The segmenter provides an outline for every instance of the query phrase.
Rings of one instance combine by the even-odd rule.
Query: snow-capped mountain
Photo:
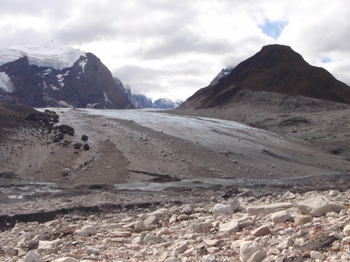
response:
[[[51,41],[52,42],[47,42],[40,45],[28,45],[12,47],[10,48],[0,49],[0,66],[9,62],[14,61],[23,57],[27,57],[30,65],[35,65],[39,67],[49,67],[53,68],[57,70],[62,70],[63,68],[72,67],[75,62],[81,57],[86,57],[86,53],[72,47],[66,45],[61,42]]]
[[[151,98],[149,98],[142,94],[133,94],[129,85],[123,85],[123,84],[120,79],[119,80],[117,77],[113,77],[117,85],[131,102],[135,107],[142,108],[147,108],[168,109],[173,109],[179,106],[182,102],[183,101],[173,102],[173,101],[169,99],[161,98],[158,99],[153,102]]]
[[[229,75],[233,69],[234,68],[228,67],[224,68],[223,68],[217,76],[210,82],[209,86],[212,86],[218,83],[220,79],[225,77]]]
[[[131,103],[122,92],[115,82],[111,73],[108,69],[95,55],[78,50],[59,42],[50,42],[40,45],[29,45],[18,47],[14,47],[0,50],[0,100],[36,107],[55,106],[89,107],[98,108],[128,108],[133,107]]]

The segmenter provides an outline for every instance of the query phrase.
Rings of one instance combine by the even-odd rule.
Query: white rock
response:
[[[330,196],[336,196],[340,194],[340,191],[338,190],[331,190],[329,193]]]
[[[333,233],[329,234],[329,236],[333,237],[339,240],[342,240],[344,236],[342,236],[344,235],[338,232],[331,232]]]
[[[312,217],[308,215],[297,215],[294,219],[294,224],[304,224],[308,222],[311,222],[312,221]]]
[[[169,220],[169,224],[171,224],[177,222],[177,215],[175,214],[173,214],[171,218]]]
[[[264,236],[270,233],[271,232],[268,226],[264,225],[263,225],[258,228],[252,231],[251,234],[256,237],[263,236]]]
[[[289,191],[287,191],[282,197],[282,199],[294,199],[296,197],[295,194]]]
[[[271,220],[275,223],[281,223],[286,222],[286,221],[291,219],[292,218],[290,214],[290,213],[285,210],[281,211],[279,211],[272,214],[271,216]]]
[[[293,245],[293,241],[290,239],[285,239],[276,246],[277,249],[282,250],[288,249],[288,247]]]
[[[155,236],[151,234],[148,234],[144,237],[143,242],[146,243],[147,243],[155,239],[156,237]]]
[[[25,257],[23,261],[24,262],[41,262],[41,260],[38,255],[35,251],[29,251],[27,255]]]
[[[144,225],[148,228],[152,228],[150,227],[157,223],[158,219],[155,215],[152,215],[148,217],[144,220]]]
[[[325,258],[325,256],[321,253],[316,251],[312,251],[310,252],[310,256],[313,260],[314,259],[324,260]]]
[[[90,225],[88,225],[84,226],[81,230],[77,230],[76,233],[77,234],[80,236],[86,237],[89,236],[97,234],[97,230],[94,226]]]
[[[185,252],[189,247],[187,243],[188,242],[186,242],[182,244],[175,249],[175,251],[179,252],[181,254]]]
[[[148,229],[145,225],[143,221],[142,220],[140,221],[136,221],[138,222],[134,223],[134,231],[137,232],[147,231]]]
[[[213,209],[212,212],[215,214],[233,214],[234,212],[231,206],[231,205],[216,204]]]
[[[329,199],[324,196],[317,196],[315,197],[298,203],[297,206],[301,213],[313,216],[314,217],[318,217],[324,215],[329,212],[333,211],[338,213],[345,207],[343,206],[338,204],[329,200]]]
[[[258,251],[251,255],[247,261],[248,262],[259,262],[263,260],[267,255],[266,255],[265,251],[261,250],[258,250]]]
[[[165,215],[169,213],[169,210],[165,208],[159,208],[159,209],[153,212],[152,215],[157,216],[161,216]]]
[[[236,221],[233,220],[227,223],[221,224],[219,228],[220,230],[220,232],[226,232],[230,234],[234,232],[238,232],[239,230],[239,223]]]
[[[132,244],[134,245],[138,245],[142,243],[143,241],[141,236],[139,236],[137,237],[132,240]]]
[[[255,253],[262,249],[262,247],[259,243],[252,241],[244,241],[241,243],[240,250],[240,257],[241,261],[245,262]]]
[[[264,205],[250,206],[247,209],[247,211],[249,215],[268,214],[279,211],[288,209],[289,208],[293,207],[293,204],[291,203],[284,202],[280,203],[276,203]]]
[[[185,205],[182,209],[182,212],[188,214],[194,213],[193,212],[193,206],[191,204],[187,204],[189,205]]]
[[[192,228],[193,233],[199,233],[204,231],[208,229],[213,227],[212,223],[210,222],[203,222],[201,223],[194,224],[193,223]]]
[[[235,212],[239,209],[240,205],[240,201],[236,198],[235,199],[234,197],[230,203],[231,208],[232,206],[233,212]]]
[[[345,236],[342,240],[342,243],[345,244],[350,244],[350,236],[346,237]]]
[[[350,236],[350,225],[346,225],[348,226],[345,226],[343,230],[343,234],[347,237],[348,236]]]
[[[204,261],[205,262],[216,262],[216,260],[215,256],[211,255],[207,255],[203,257]]]
[[[79,261],[73,258],[69,257],[62,257],[64,258],[59,258],[52,261],[53,262],[79,262]]]
[[[189,216],[185,214],[183,214],[177,217],[178,222],[179,221],[187,220]]]

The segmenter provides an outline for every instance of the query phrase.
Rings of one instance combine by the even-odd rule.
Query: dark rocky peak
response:
[[[61,43],[49,43],[49,44],[37,47],[35,46],[26,46],[22,48],[27,52],[21,52],[20,49],[0,50],[0,100],[35,107],[82,107],[118,109],[133,108],[132,104],[115,82],[111,73],[107,67],[94,54],[82,52],[66,46]],[[43,55],[32,56],[33,49],[36,53],[43,49]],[[5,57],[10,57],[14,60],[8,62]],[[57,55],[56,55],[55,47],[57,47]],[[47,49],[54,53],[48,53]]]
[[[255,55],[237,65],[228,76],[219,79],[217,83],[201,89],[188,99],[181,107],[210,108],[224,105],[232,103],[234,98],[240,93],[245,90],[249,90],[255,92],[273,92],[286,94],[327,100],[337,102],[350,104],[350,88],[345,84],[337,80],[327,71],[323,68],[312,66],[305,61],[302,56],[294,51],[289,46],[277,45],[264,46],[264,47]]]

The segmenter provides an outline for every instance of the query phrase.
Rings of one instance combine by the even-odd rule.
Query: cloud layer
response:
[[[132,87],[133,93],[142,93],[153,98],[166,97],[174,100],[185,99],[200,88],[206,86],[223,67],[236,65],[259,51],[263,45],[278,43],[290,46],[311,64],[324,67],[343,82],[350,84],[350,42],[347,38],[350,27],[348,16],[350,12],[350,6],[346,0],[329,1],[317,0],[301,1],[259,0],[197,0],[185,1],[161,0],[137,0],[123,1],[103,0],[99,1],[85,0],[69,0],[54,1],[34,0],[30,1],[4,0],[0,11],[0,29],[3,33],[0,42],[0,48],[57,40],[85,51],[94,53],[106,64],[113,74]]]

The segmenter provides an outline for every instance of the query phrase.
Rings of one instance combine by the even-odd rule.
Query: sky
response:
[[[49,41],[59,41],[78,49],[93,53],[125,84],[130,85],[133,93],[145,95],[153,99],[168,98],[174,100],[184,100],[201,88],[207,86],[224,67],[233,67],[261,50],[264,45],[279,44],[290,46],[312,65],[324,67],[337,78],[349,85],[350,81],[350,21],[350,5],[348,0],[335,0],[331,1],[319,0],[296,1],[290,0],[127,0],[1,0],[0,18],[0,48],[8,48],[13,46],[43,43]]]

